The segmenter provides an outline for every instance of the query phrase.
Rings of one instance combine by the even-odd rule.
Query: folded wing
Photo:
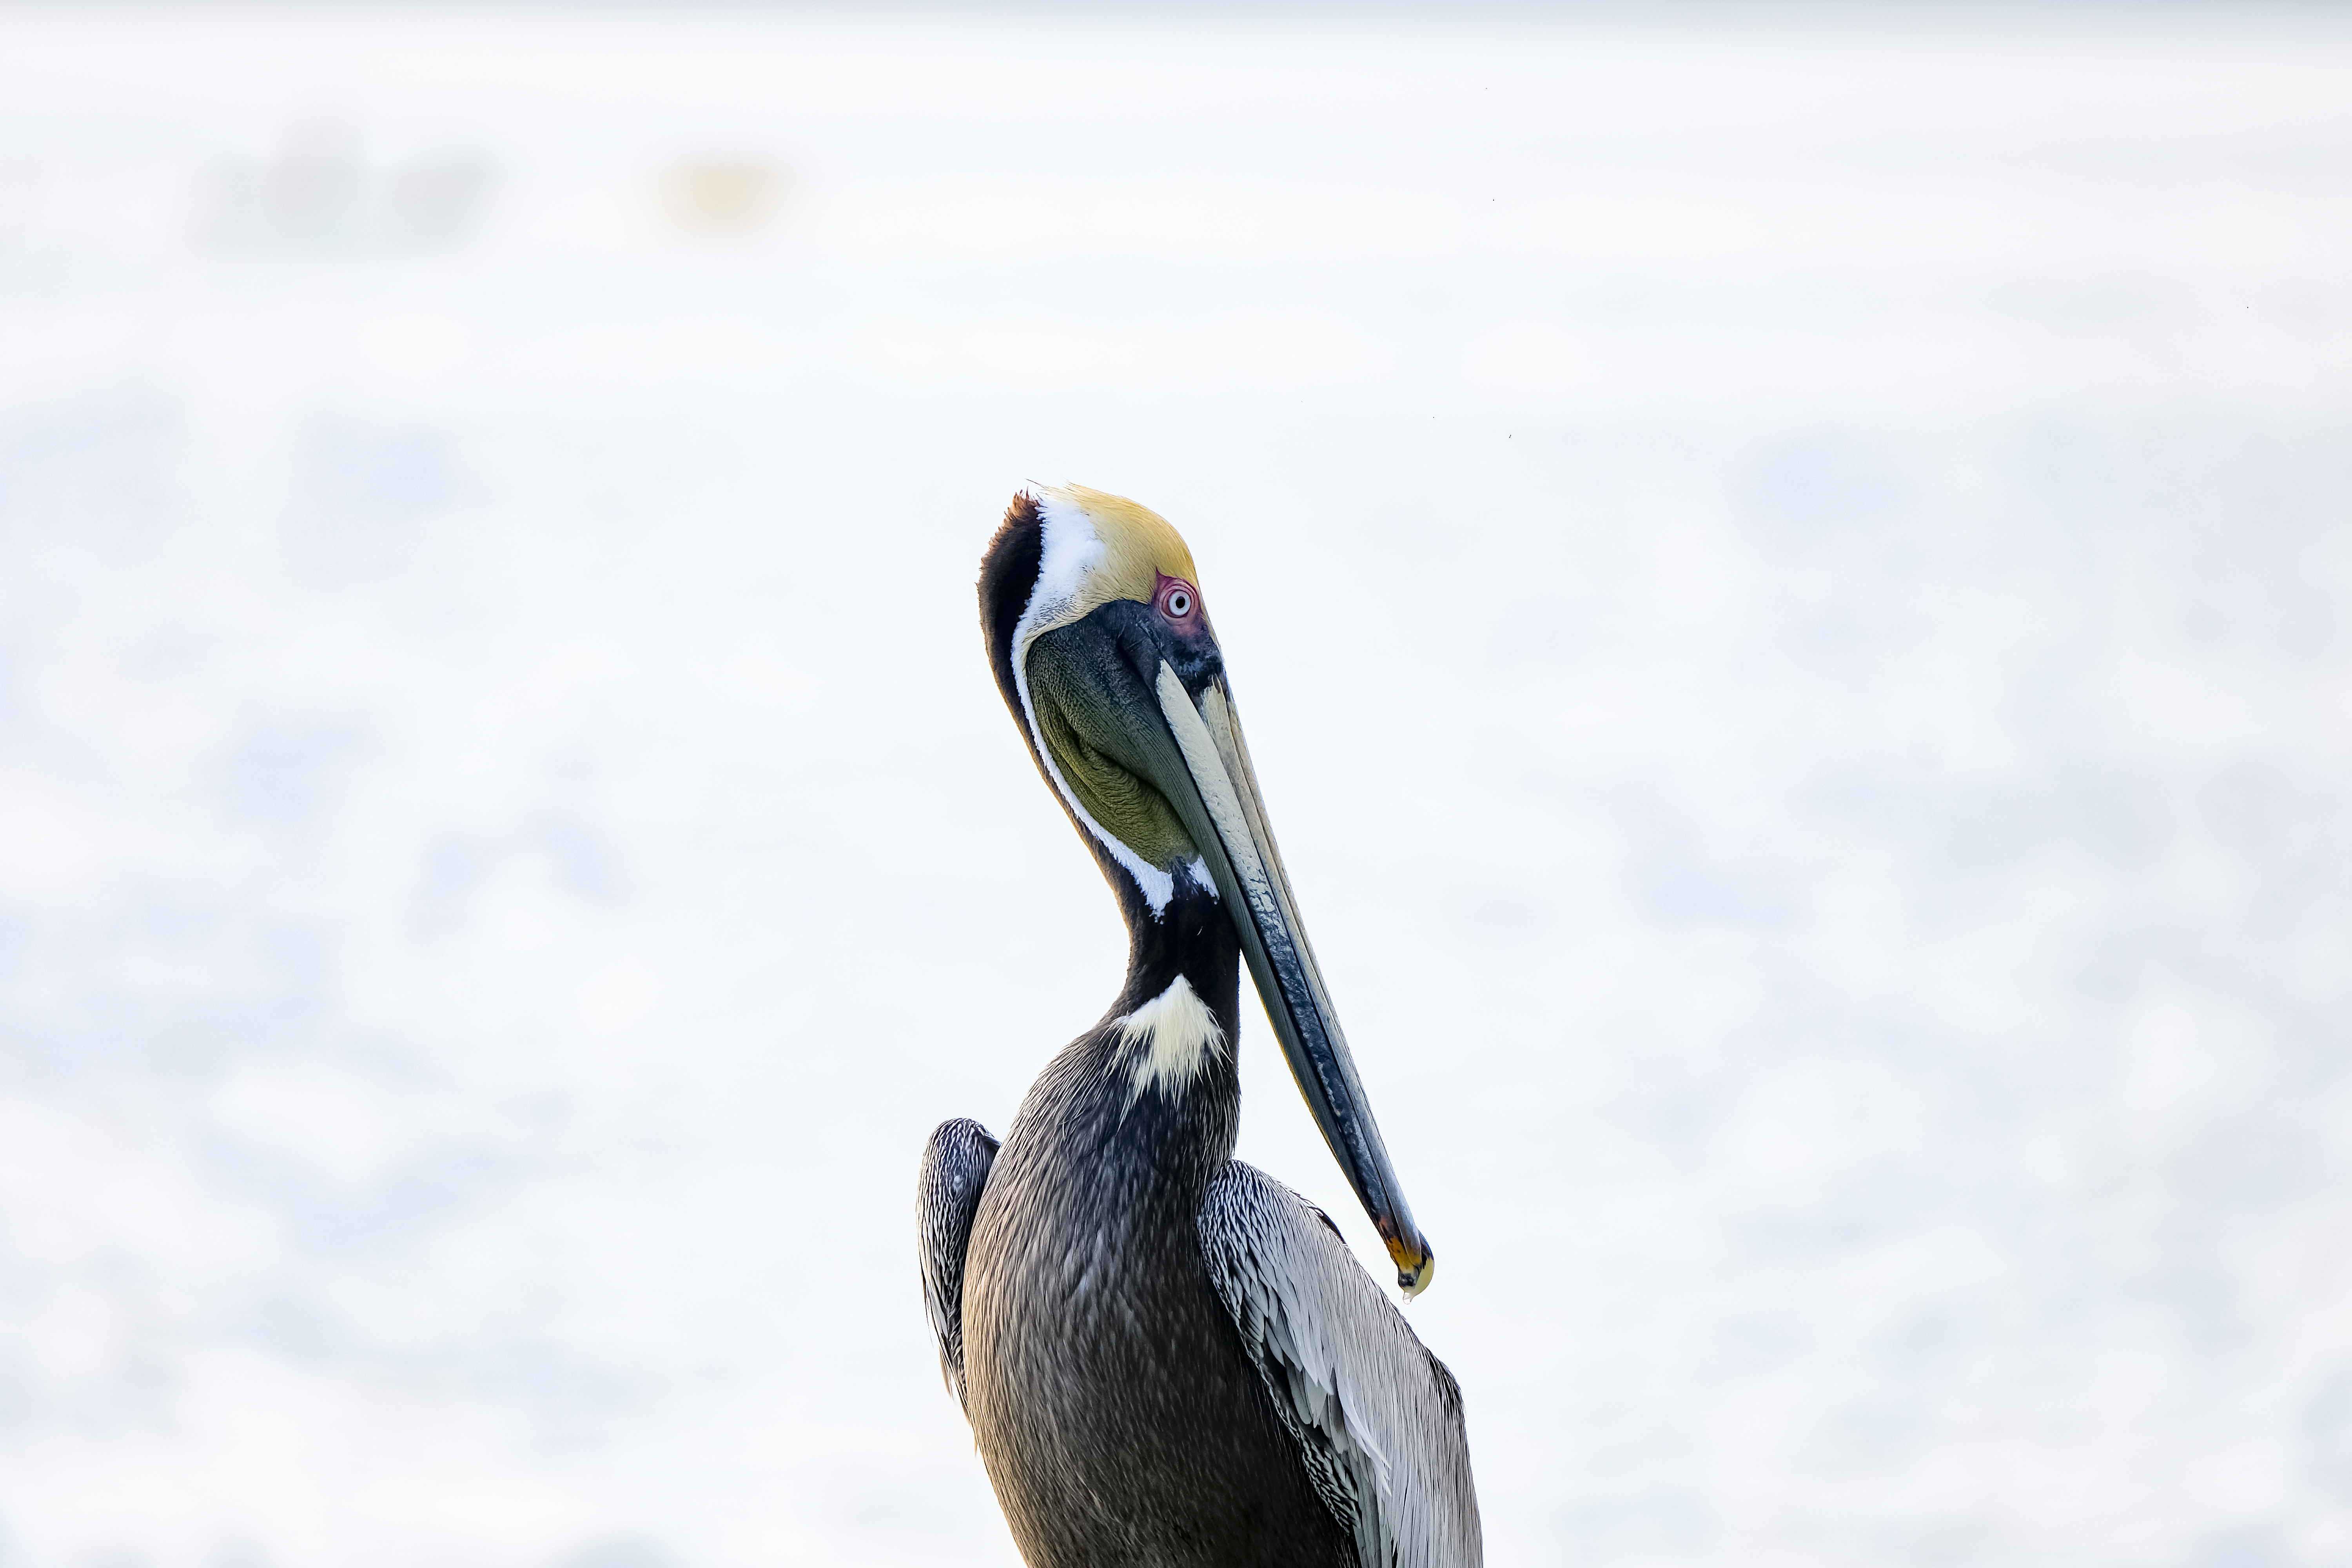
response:
[[[1283,1185],[1246,1164],[1232,1161],[1212,1183],[1198,1224],[1214,1288],[1233,1316],[1287,1428],[1300,1444],[1319,1494],[1355,1537],[1363,1568],[1479,1568],[1484,1552],[1458,1385],[1351,1255],[1327,1215]]]
[[[971,1225],[1000,1143],[975,1121],[959,1118],[940,1124],[926,1145],[919,1179],[919,1260],[927,1310],[939,1344],[943,1377],[961,1405],[965,1400],[961,1290]]]

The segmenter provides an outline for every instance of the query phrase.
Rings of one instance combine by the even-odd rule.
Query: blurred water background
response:
[[[1073,479],[1143,499],[1191,536],[1308,921],[1442,1273],[1411,1316],[1465,1384],[1495,1563],[2262,1568],[2352,1563],[2352,29],[2341,12],[2170,6],[1945,11],[893,13],[8,9],[0,29],[0,1564],[110,1568],[1014,1563],[967,1432],[938,1378],[911,1263],[914,1161],[943,1116],[1004,1123],[1034,1071],[1112,994],[1123,947],[1109,898],[1027,763],[984,670],[970,588],[981,546],[1017,484]],[[1371,1239],[1258,1026],[1250,1028],[1244,1150]]]

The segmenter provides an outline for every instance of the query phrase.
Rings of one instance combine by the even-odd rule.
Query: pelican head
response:
[[[1406,1294],[1418,1294],[1433,1272],[1432,1250],[1412,1221],[1304,930],[1268,822],[1192,554],[1173,526],[1137,502],[1075,486],[1017,495],[983,563],[980,589],[992,666],[1040,770],[1101,864],[1133,925],[1167,921],[1206,902],[1222,905],[1288,1064],[1325,1139],[1389,1250]]]

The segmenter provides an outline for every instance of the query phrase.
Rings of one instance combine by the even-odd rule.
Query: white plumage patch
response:
[[[1052,618],[1079,595],[1088,574],[1103,561],[1107,548],[1093,521],[1085,509],[1049,489],[1038,498],[1042,531],[1040,569],[1024,621],[1033,626]]]
[[[1225,1036],[1212,1010],[1180,973],[1160,994],[1117,1021],[1118,1034],[1130,1077],[1130,1102],[1151,1087],[1171,1097],[1180,1094],[1224,1048]]]

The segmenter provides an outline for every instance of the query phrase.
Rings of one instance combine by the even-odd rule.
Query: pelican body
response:
[[[1457,1385],[1351,1256],[1328,1215],[1234,1156],[1240,1098],[1236,1062],[1241,974],[1247,970],[1310,1110],[1388,1248],[1408,1296],[1428,1283],[1433,1258],[1404,1201],[1305,935],[1266,821],[1189,549],[1168,522],[1132,501],[1074,487],[1016,496],[982,563],[980,612],[994,676],[1035,763],[1112,884],[1131,938],[1126,981],[1102,1021],[1057,1052],[1031,1088],[1002,1145],[974,1121],[950,1121],[932,1134],[919,1177],[921,1278],[942,1363],[1016,1541],[1030,1568],[1479,1568],[1481,1536]]]

